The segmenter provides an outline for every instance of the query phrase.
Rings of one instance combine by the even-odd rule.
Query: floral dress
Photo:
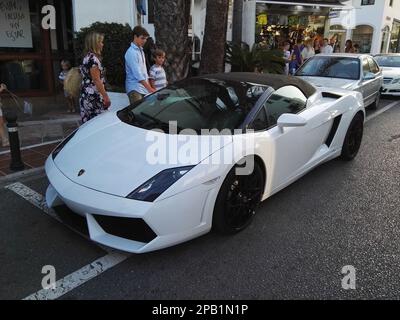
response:
[[[82,85],[80,99],[80,112],[83,124],[84,123],[104,112],[104,103],[102,95],[98,91],[95,84],[92,79],[90,73],[90,69],[93,67],[98,67],[100,71],[100,78],[103,84],[105,84],[104,70],[102,66],[101,62],[97,56],[93,53],[89,52],[83,59],[83,63],[81,67],[82,81]]]

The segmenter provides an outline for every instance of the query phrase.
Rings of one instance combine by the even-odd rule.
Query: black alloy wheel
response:
[[[233,234],[244,230],[252,221],[255,215],[257,207],[261,201],[264,190],[265,184],[264,174],[259,164],[254,161],[254,170],[247,175],[237,175],[236,170],[239,166],[234,167],[227,176],[222,186],[216,202],[213,219],[213,228],[219,232],[225,234]]]

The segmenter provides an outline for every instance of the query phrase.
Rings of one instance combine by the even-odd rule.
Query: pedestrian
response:
[[[289,49],[290,49],[290,43],[286,41],[285,40],[283,47],[283,57],[285,64],[284,73],[285,75],[289,75],[289,66],[291,59],[291,53]]]
[[[301,54],[303,62],[303,63],[308,59],[316,55],[314,50],[313,43],[312,39],[308,39],[305,43],[305,47],[302,51]]]
[[[359,44],[354,44],[354,53],[360,53],[360,48]]]
[[[83,124],[84,123],[99,115],[109,108],[111,104],[111,102],[105,88],[105,84],[104,69],[102,65],[102,53],[104,45],[104,35],[93,31],[92,33],[88,34],[85,41],[85,48],[84,52],[85,56],[81,67],[82,81],[82,85],[80,99],[80,111]]]
[[[140,26],[136,26],[133,30],[133,41],[130,46],[125,55],[126,77],[126,93],[127,93],[131,104],[132,104],[143,99],[145,95],[156,91],[150,85],[147,71],[145,54],[143,48],[149,36],[149,34],[146,29]]]
[[[350,39],[346,41],[345,46],[345,53],[355,53],[355,48],[354,50],[352,39],[351,41]]]
[[[64,95],[67,101],[68,108],[67,112],[70,113],[74,113],[75,111],[75,103],[74,99],[65,89],[65,80],[69,72],[71,71],[72,67],[71,62],[68,60],[62,60],[61,63],[61,69],[62,69],[59,75],[59,80],[64,92]]]
[[[150,69],[149,78],[150,84],[153,89],[158,91],[159,90],[165,88],[168,84],[167,80],[166,73],[163,67],[164,63],[165,63],[166,55],[164,51],[160,49],[157,49],[154,54],[154,57],[155,63]]]
[[[329,42],[328,38],[324,38],[323,45],[321,49],[321,53],[324,54],[332,54],[334,50],[332,46],[329,43]]]
[[[321,52],[321,46],[320,41],[317,37],[314,41],[314,46],[313,44],[315,54],[320,54]]]
[[[4,122],[2,109],[1,96],[0,97],[0,135],[2,142],[2,147],[7,147],[9,146],[9,142],[5,128],[5,122]],[[0,94],[5,91],[7,90],[7,88],[5,84],[0,84]]]

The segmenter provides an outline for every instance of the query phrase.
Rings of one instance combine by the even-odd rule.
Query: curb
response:
[[[4,184],[8,183],[17,179],[26,178],[39,174],[41,174],[45,172],[44,167],[43,165],[43,167],[35,168],[18,172],[2,177],[0,177],[0,184]]]

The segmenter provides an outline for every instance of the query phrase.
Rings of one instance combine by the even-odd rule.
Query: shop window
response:
[[[13,60],[9,61],[0,61],[0,83],[6,83],[9,89],[14,92],[22,92],[30,90],[47,90],[45,81],[44,68],[43,64],[39,61],[31,60]]]
[[[379,52],[384,53],[388,52],[387,51],[388,45],[389,40],[390,30],[389,26],[387,26],[383,29],[382,38],[381,51]]]
[[[42,44],[41,21],[41,6],[39,1],[33,0],[20,0],[20,4],[27,5],[27,16],[25,11],[23,10],[17,13],[24,17],[24,18],[19,21],[20,29],[19,31],[24,33],[24,39],[26,34],[30,36],[33,43],[28,45],[20,47],[12,47],[7,43],[6,45],[0,42],[0,49],[2,53],[38,53],[42,51]],[[1,14],[5,13],[7,12],[1,12]],[[30,39],[27,39],[29,43]],[[14,14],[15,12],[11,12]]]
[[[375,4],[375,0],[362,0],[361,3],[362,6],[370,5],[374,5]]]
[[[400,21],[396,20],[397,21],[394,21],[392,29],[390,43],[389,48],[389,52],[392,53],[396,53],[400,52]]]
[[[353,38],[352,36],[353,44],[358,44],[360,49],[360,53],[370,53],[371,51],[371,46],[373,35],[373,31],[375,30],[371,27],[366,25],[361,25],[357,26],[353,33]]]

